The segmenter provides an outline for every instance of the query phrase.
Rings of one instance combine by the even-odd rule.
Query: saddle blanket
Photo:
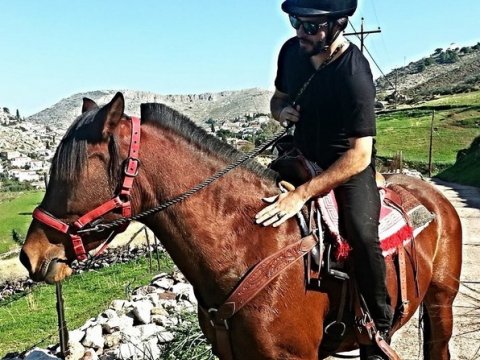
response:
[[[420,232],[428,226],[435,216],[409,192],[399,185],[386,185],[398,195],[402,201],[402,207],[408,218],[408,223],[404,216],[402,209],[386,200],[385,195],[387,190],[384,188],[379,188],[382,207],[381,207],[379,227],[379,236],[380,244],[384,257],[395,253],[397,248],[401,243],[404,246],[414,239]],[[322,218],[331,234],[335,239],[337,243],[335,255],[337,261],[344,261],[348,256],[351,249],[346,239],[341,236],[339,231],[338,208],[334,193],[333,191],[317,200],[317,204],[322,214]]]

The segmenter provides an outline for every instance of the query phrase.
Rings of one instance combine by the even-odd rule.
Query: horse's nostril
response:
[[[29,259],[27,255],[23,249],[20,252],[20,260],[21,262],[30,273],[31,273],[31,267]]]

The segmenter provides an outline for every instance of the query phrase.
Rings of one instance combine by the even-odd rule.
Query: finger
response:
[[[276,207],[273,203],[273,205],[268,206],[255,215],[256,222],[258,223],[262,222],[276,214],[279,211],[275,209],[277,208]]]
[[[274,203],[277,200],[278,196],[279,195],[274,195],[274,196],[262,198],[263,201],[272,204],[270,203]]]
[[[292,217],[292,215],[286,214],[286,215],[278,219],[278,217],[275,222],[274,221],[272,227],[277,227],[279,226],[285,222]]]

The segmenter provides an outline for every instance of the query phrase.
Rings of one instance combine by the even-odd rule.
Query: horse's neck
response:
[[[251,264],[256,262],[278,248],[278,233],[285,235],[288,229],[281,231],[271,228],[264,228],[254,223],[254,216],[265,204],[261,201],[262,197],[272,195],[275,190],[270,181],[266,180],[246,169],[238,168],[182,202],[159,214],[147,224],[161,240],[174,261],[187,278],[198,289],[200,286],[205,294],[226,294]],[[159,156],[150,164],[144,164],[143,169],[149,168],[152,172],[148,177],[155,182],[150,188],[157,189],[157,203],[186,191],[226,166],[224,161],[201,154],[186,142],[178,139],[169,143],[165,142],[161,151],[155,152]]]

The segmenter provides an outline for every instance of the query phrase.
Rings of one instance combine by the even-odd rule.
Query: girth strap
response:
[[[218,308],[211,308],[207,310],[203,307],[199,306],[202,311],[209,316],[212,325],[216,331],[216,355],[222,360],[234,360],[230,341],[228,321],[231,318],[281,273],[291,266],[298,260],[310,252],[310,251],[316,244],[318,240],[314,234],[311,234],[282,249],[266,258],[256,265],[248,274],[237,286],[225,302]]]

